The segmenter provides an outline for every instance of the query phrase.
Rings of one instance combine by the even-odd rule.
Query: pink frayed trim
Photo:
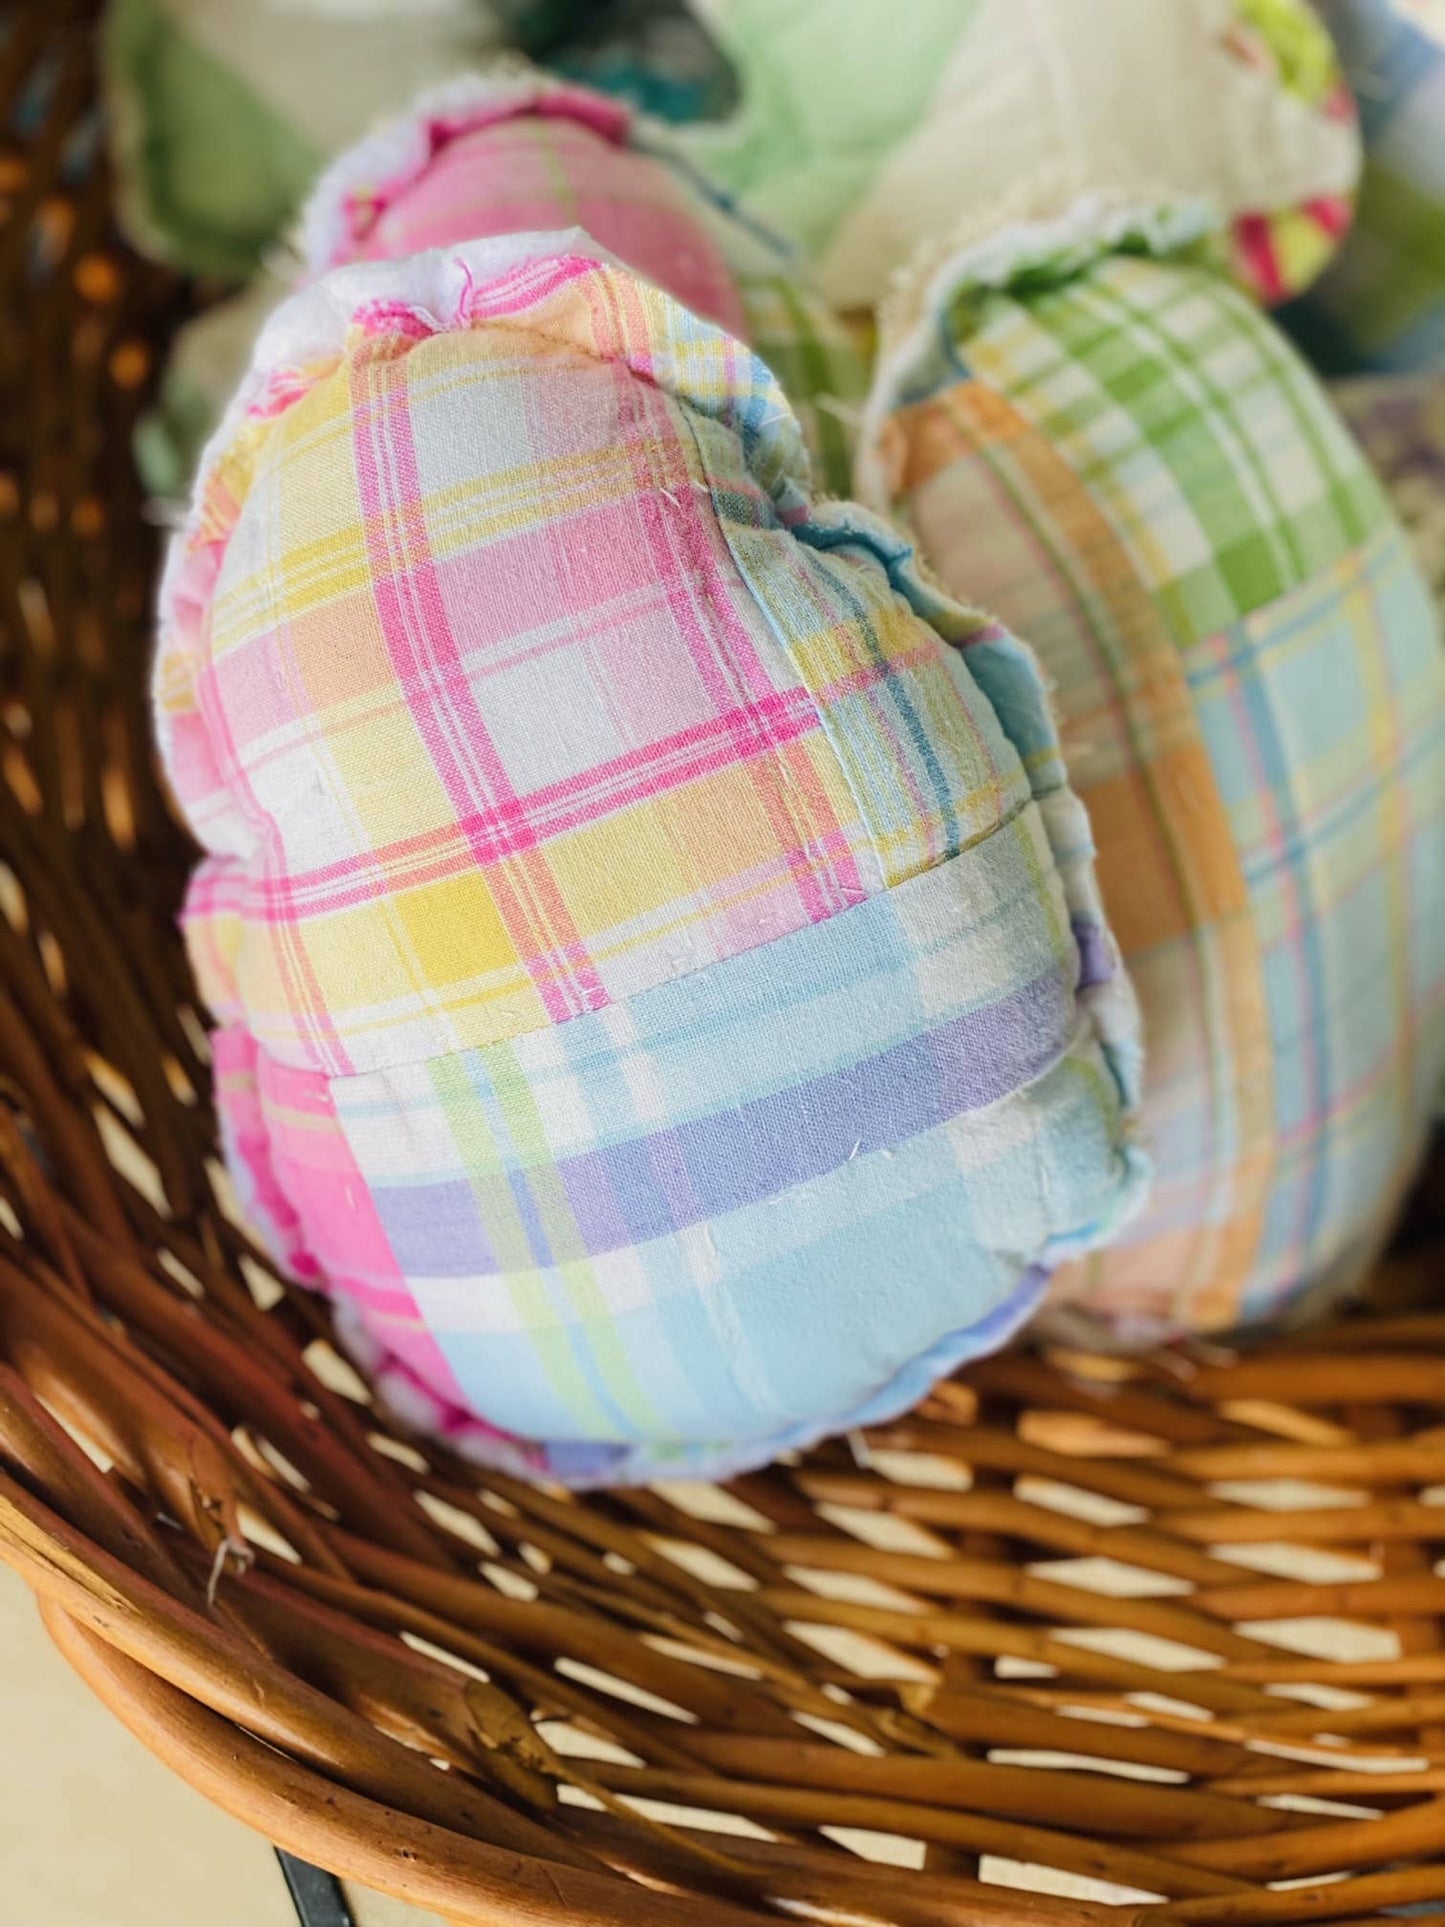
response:
[[[414,308],[397,301],[377,301],[358,308],[353,318],[355,325],[366,335],[393,334],[415,342],[431,339],[439,330],[435,322]]]
[[[250,418],[260,420],[272,420],[286,413],[314,385],[314,374],[305,374],[295,369],[283,369],[274,372],[261,393],[248,405],[247,413]]]

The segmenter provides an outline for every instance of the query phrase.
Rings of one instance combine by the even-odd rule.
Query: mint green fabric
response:
[[[845,311],[876,309],[911,264],[1016,221],[1050,220],[1090,194],[1142,205],[1161,199],[1208,201],[1232,236],[1236,275],[1270,303],[1286,298],[1319,272],[1343,229],[1361,165],[1358,133],[1329,35],[1302,0],[928,0],[890,7],[863,0],[690,0],[738,68],[742,103],[732,120],[683,132],[693,156],[746,204],[811,256],[826,296]]]
[[[114,0],[108,31],[108,68],[118,113],[123,207],[140,244],[193,271],[236,279],[249,273],[289,219],[325,157],[222,64],[188,37],[164,0]]]
[[[494,57],[502,47],[529,39],[541,25],[554,32],[561,14],[580,0],[427,0],[393,0],[348,9],[298,0],[113,0],[104,29],[107,105],[123,220],[138,247],[187,271],[239,280],[248,277],[280,238],[322,166],[380,119],[397,113],[418,93]]]
[[[743,103],[727,124],[687,129],[689,150],[724,187],[748,200],[749,207],[813,253],[820,253],[884,160],[923,115],[949,53],[969,24],[978,0],[906,0],[906,30],[880,35],[878,0],[828,0],[826,27],[821,32],[817,0],[695,0],[695,7],[732,61],[739,75]]]

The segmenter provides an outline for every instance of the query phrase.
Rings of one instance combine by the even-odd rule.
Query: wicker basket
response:
[[[116,243],[95,124],[93,23],[84,0],[11,7],[0,59],[0,1034],[0,1552],[33,1585],[56,1643],[120,1718],[194,1785],[287,1848],[464,1923],[744,1923],[772,1915],[917,1926],[1035,1927],[1100,1919],[1217,1923],[1357,1920],[1406,1903],[1445,1903],[1445,1507],[1445,1316],[1422,1311],[1445,1250],[1440,1220],[1423,1211],[1379,1282],[1380,1312],[1251,1356],[1173,1355],[1129,1365],[1068,1355],[1004,1357],[939,1390],[911,1420],[718,1490],[677,1488],[580,1500],[477,1474],[396,1434],[331,1348],[320,1302],[279,1286],[227,1216],[214,1157],[202,1031],[172,920],[188,853],[154,783],[143,691],[155,542],[128,462],[131,431],[182,294]]]

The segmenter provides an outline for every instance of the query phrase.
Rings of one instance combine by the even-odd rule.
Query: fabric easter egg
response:
[[[1133,1000],[1099,907],[1086,819],[1067,784],[1033,658],[1006,633],[926,584],[896,533],[861,509],[812,500],[798,425],[774,376],[747,347],[573,233],[504,237],[333,270],[277,311],[205,463],[195,503],[166,570],[156,690],[160,746],[180,804],[206,852],[186,904],[189,947],[212,1013],[225,1145],[245,1208],[282,1263],[334,1296],[340,1329],[398,1408],[482,1458],[580,1484],[744,1467],[822,1433],[901,1410],[961,1360],[1001,1344],[1035,1308],[1051,1266],[1112,1233],[1143,1183],[1128,1131],[1137,1053]]]
[[[1126,1340],[1229,1328],[1314,1308],[1355,1286],[1380,1247],[1416,1161],[1445,1069],[1445,665],[1432,598],[1377,481],[1311,373],[1260,309],[1208,265],[1207,211],[1094,201],[996,232],[921,276],[888,319],[860,465],[864,499],[900,505],[937,571],[1031,638],[1054,685],[1068,771],[1093,820],[1103,897],[1142,1001],[1146,1055],[1141,1138],[1157,1169],[1150,1204],[1113,1244],[1058,1274],[1054,1303]]]
[[[739,69],[742,99],[734,118],[686,131],[690,149],[723,183],[810,253],[828,296],[842,309],[875,307],[921,249],[956,231],[966,209],[976,211],[985,231],[1002,223],[1019,184],[1051,178],[1061,207],[1089,192],[1137,190],[1161,199],[1201,196],[1223,216],[1214,244],[1237,277],[1272,302],[1305,287],[1330,256],[1346,223],[1360,164],[1351,98],[1326,32],[1304,0],[909,0],[905,22],[872,0],[691,0]]]

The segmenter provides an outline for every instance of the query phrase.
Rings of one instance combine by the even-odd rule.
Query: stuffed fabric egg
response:
[[[205,850],[185,910],[190,951],[211,1012],[224,1143],[244,1209],[282,1265],[332,1294],[340,1331],[399,1411],[485,1460],[579,1484],[726,1471],[906,1406],[960,1361],[1001,1344],[1036,1308],[1052,1267],[1114,1234],[1144,1183],[1129,1133],[1137,1073],[1136,1010],[1096,893],[1087,820],[1069,787],[1034,659],[1007,632],[926,582],[898,534],[862,509],[815,498],[798,415],[754,348],[761,312],[706,203],[680,194],[606,103],[568,91],[512,87],[436,103],[337,169],[307,224],[320,276],[273,316],[208,455],[164,582],[156,700],[161,747],[179,803]]]
[[[1146,1048],[1141,1140],[1157,1172],[1149,1205],[1111,1244],[1056,1274],[1054,1325],[1133,1342],[1301,1315],[1354,1288],[1379,1250],[1416,1162],[1445,1070],[1445,665],[1430,592],[1379,484],[1323,392],[1275,326],[1227,274],[1240,197],[1211,140],[1198,146],[1078,148],[1067,172],[1024,170],[1003,200],[974,203],[960,187],[952,229],[930,237],[888,309],[859,473],[862,498],[903,513],[944,583],[977,599],[1034,644],[1052,682],[1070,779],[1092,816],[1103,897],[1140,997]],[[1274,37],[1278,70],[1255,69],[1256,107],[1324,64],[1295,16],[1291,38]],[[1314,179],[1295,148],[1292,195],[1307,204],[1342,187],[1325,144]],[[1042,153],[1065,139],[1042,93],[1033,108]],[[1091,32],[1128,15],[1129,6],[1089,9]],[[1247,9],[1278,26],[1291,8]],[[1159,73],[1158,98],[1173,100],[1173,74]]]
[[[830,493],[851,493],[852,441],[868,378],[857,343],[787,247],[735,208],[687,161],[667,132],[608,95],[546,77],[515,60],[485,75],[464,75],[421,96],[408,114],[341,156],[324,175],[302,219],[302,252],[312,274],[348,261],[398,259],[433,248],[504,233],[577,228],[707,319],[716,321],[747,342],[779,377],[802,426],[819,487]]]

